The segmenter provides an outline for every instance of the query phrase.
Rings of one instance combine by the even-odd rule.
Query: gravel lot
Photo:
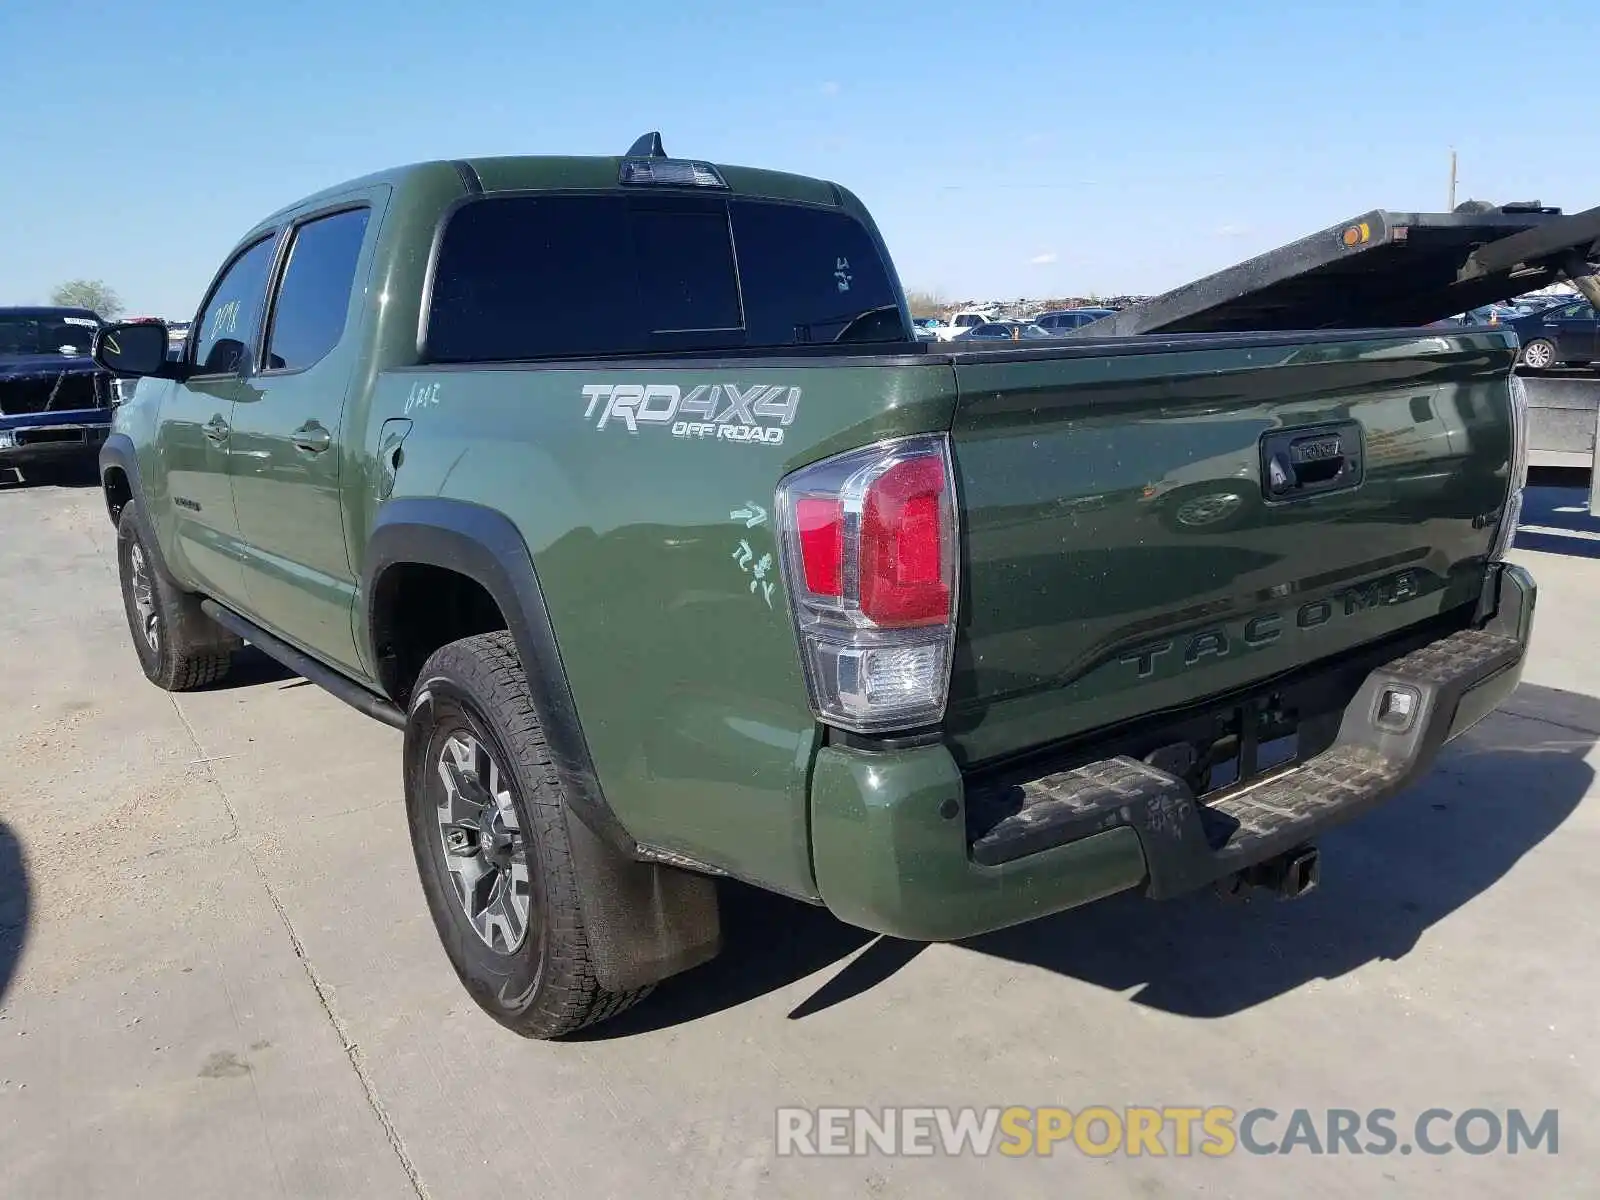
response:
[[[1125,897],[965,945],[925,947],[870,938],[804,906],[730,887],[724,958],[663,987],[651,1002],[584,1041],[539,1045],[504,1032],[467,1001],[438,946],[416,882],[399,793],[398,735],[255,657],[227,688],[170,698],[143,682],[120,613],[110,528],[93,486],[1,487],[0,624],[9,658],[0,732],[7,770],[0,788],[0,1194],[22,1197],[796,1196],[1504,1195],[1576,1195],[1594,1188],[1600,1030],[1593,1016],[1600,973],[1600,801],[1593,800],[1600,693],[1600,534],[1565,493],[1535,496],[1524,519],[1544,531],[1517,552],[1542,584],[1534,654],[1514,702],[1453,748],[1429,781],[1324,843],[1324,885],[1301,902],[1229,904],[1208,895],[1160,906]],[[1560,1154],[1091,1158],[1066,1145],[1049,1158],[788,1158],[775,1155],[775,1107],[835,1105],[1126,1105],[1395,1109],[1404,1121],[1428,1108],[1560,1109]]]

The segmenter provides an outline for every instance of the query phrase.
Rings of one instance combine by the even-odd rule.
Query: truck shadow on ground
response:
[[[1530,485],[1525,494],[1514,545],[1517,549],[1558,554],[1570,557],[1600,558],[1600,520],[1588,514],[1588,473],[1545,469],[1536,474],[1530,471]],[[1536,477],[1544,481],[1542,486],[1532,485]],[[1574,482],[1574,475],[1580,475],[1581,479]]]
[[[4,1001],[17,971],[28,934],[31,911],[31,886],[20,842],[13,830],[5,821],[0,820],[0,1002]]]
[[[80,462],[72,461],[17,467],[0,467],[0,491],[38,488],[50,485],[73,488],[99,487],[98,467],[91,457]]]
[[[247,687],[280,684],[282,688],[309,686],[309,682],[253,645],[247,644],[234,651],[228,674],[222,679],[202,690],[227,691]]]
[[[1299,900],[1285,903],[1262,891],[1247,901],[1225,901],[1209,891],[1158,904],[1131,893],[959,944],[972,951],[1045,969],[1103,988],[1130,992],[1132,1002],[1179,1015],[1208,1019],[1241,1012],[1316,979],[1337,978],[1369,962],[1407,956],[1425,931],[1488,889],[1566,820],[1594,781],[1585,758],[1600,730],[1600,699],[1523,684],[1509,706],[1447,749],[1429,776],[1388,804],[1321,839],[1324,872],[1319,888]],[[690,1021],[792,984],[850,955],[855,956],[789,1013],[798,1020],[865,993],[913,960],[925,946],[869,934],[837,922],[823,910],[731,884],[723,894],[725,950],[717,961],[663,984],[651,1001],[588,1035],[606,1039]]]

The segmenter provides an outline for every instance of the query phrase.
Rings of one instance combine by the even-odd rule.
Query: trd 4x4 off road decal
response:
[[[796,418],[802,392],[801,387],[756,384],[746,388],[731,383],[697,386],[685,393],[675,384],[590,384],[581,389],[587,404],[584,418],[594,420],[598,430],[618,422],[633,434],[650,425],[669,427],[673,437],[782,445],[785,430]]]

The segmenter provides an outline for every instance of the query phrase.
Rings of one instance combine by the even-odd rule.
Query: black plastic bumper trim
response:
[[[1492,688],[1496,702],[1516,686],[1526,654],[1535,592],[1530,577],[1517,566],[1496,566],[1497,610],[1483,627],[1453,632],[1372,670],[1345,707],[1334,742],[1317,755],[1201,804],[1184,780],[1132,757],[1118,756],[1004,785],[1023,792],[1022,806],[971,843],[970,854],[979,865],[996,867],[1109,829],[1126,826],[1137,833],[1147,862],[1147,894],[1156,899],[1184,894],[1284,852],[1375,807],[1426,773],[1443,744],[1493,708],[1494,703],[1462,703],[1478,689]],[[1417,699],[1415,715],[1403,732],[1382,728],[1375,719],[1385,689],[1404,689]],[[984,803],[986,783],[969,787],[968,806]]]

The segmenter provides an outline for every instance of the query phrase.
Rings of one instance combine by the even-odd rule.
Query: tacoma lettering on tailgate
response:
[[[1253,649],[1277,641],[1287,631],[1308,631],[1365,609],[1392,605],[1418,596],[1421,588],[1415,572],[1407,569],[1304,604],[1295,609],[1258,614],[1233,628],[1217,625],[1201,629],[1180,640],[1169,639],[1145,644],[1121,655],[1119,661],[1134,666],[1140,679],[1154,675],[1158,658],[1170,663],[1164,656],[1181,651],[1181,666],[1191,668],[1209,659],[1225,657],[1238,645]]]

